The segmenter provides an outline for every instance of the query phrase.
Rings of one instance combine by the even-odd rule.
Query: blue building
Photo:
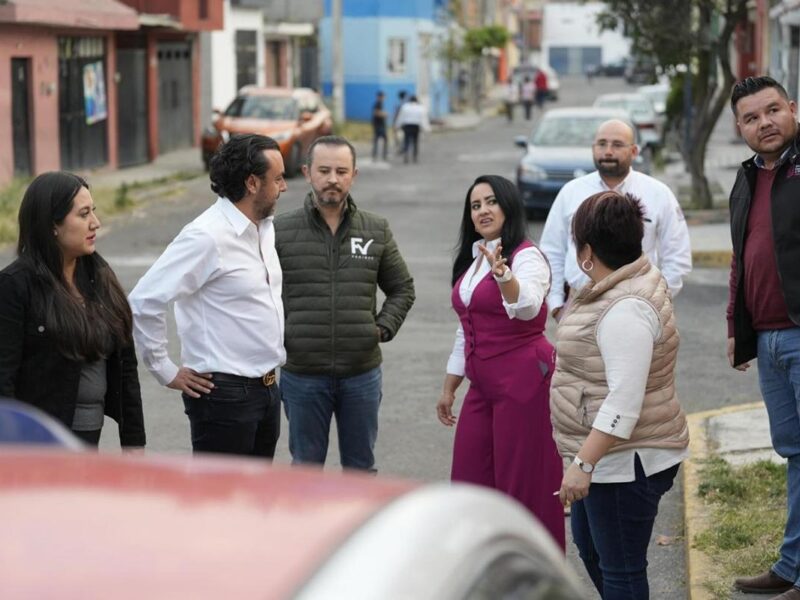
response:
[[[342,32],[343,42],[345,118],[357,120],[369,120],[377,91],[386,93],[385,109],[392,115],[397,104],[397,93],[402,90],[415,95],[429,108],[431,119],[447,113],[449,109],[449,94],[445,59],[441,56],[447,40],[448,30],[447,0],[342,0]],[[324,16],[319,25],[320,63],[323,95],[332,96],[332,23],[331,12],[332,0],[324,0]]]

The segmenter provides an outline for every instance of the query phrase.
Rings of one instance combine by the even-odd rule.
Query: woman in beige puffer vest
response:
[[[674,373],[679,342],[668,286],[658,269],[641,253],[644,211],[636,198],[609,191],[597,194],[585,200],[573,217],[573,232],[579,265],[592,281],[583,288],[575,291],[560,321],[556,336],[557,367],[552,380],[550,402],[554,434],[560,454],[573,461],[565,473],[558,495],[565,506],[571,505],[572,534],[581,557],[603,600],[640,600],[649,598],[646,552],[661,496],[669,490],[682,460],[687,456],[688,438],[687,424],[675,392]]]

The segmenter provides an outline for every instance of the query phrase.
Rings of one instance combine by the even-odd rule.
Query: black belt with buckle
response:
[[[240,383],[254,385],[263,385],[264,387],[268,387],[276,383],[276,378],[275,371],[274,369],[260,377],[252,378],[236,375],[216,372],[212,373],[212,382],[215,381],[235,383]]]

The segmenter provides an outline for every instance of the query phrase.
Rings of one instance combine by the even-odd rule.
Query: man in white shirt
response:
[[[129,298],[134,318],[134,340],[146,367],[161,384],[180,391],[190,423],[193,451],[239,454],[272,458],[280,431],[280,398],[274,370],[285,362],[282,273],[274,245],[273,215],[278,197],[287,187],[284,178],[284,163],[277,142],[261,135],[236,135],[221,147],[210,161],[211,188],[220,198],[180,232],[132,291]],[[174,364],[168,356],[166,312],[173,301],[181,352],[181,367]]]
[[[409,163],[409,151],[413,157],[413,162],[417,162],[418,158],[419,138],[420,130],[427,132],[430,130],[430,126],[427,108],[419,102],[417,96],[412,95],[409,101],[402,105],[398,114],[397,123],[402,129],[404,136],[404,144],[403,149],[404,159],[404,163]]]
[[[552,284],[547,300],[549,309],[554,318],[558,319],[567,299],[565,284],[571,289],[578,290],[590,281],[579,268],[571,228],[574,214],[585,199],[599,192],[611,190],[632,195],[639,199],[644,210],[644,236],[641,247],[651,262],[660,269],[668,284],[671,295],[675,297],[682,288],[682,280],[692,269],[689,233],[681,208],[669,187],[648,175],[634,171],[631,166],[639,151],[634,141],[634,133],[629,124],[616,119],[607,121],[598,128],[593,145],[593,155],[596,171],[568,182],[560,191],[551,208],[542,233],[540,247],[550,263],[552,274]]]

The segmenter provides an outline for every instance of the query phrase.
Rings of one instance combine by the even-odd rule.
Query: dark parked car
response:
[[[650,84],[656,82],[657,78],[656,65],[652,60],[646,59],[638,59],[628,63],[625,70],[624,77],[627,83]]]
[[[521,136],[515,137],[515,144],[526,149],[517,167],[517,185],[529,216],[533,218],[546,216],[560,189],[569,181],[595,170],[591,148],[597,128],[608,119],[618,119],[631,123],[628,115],[624,110],[590,107],[552,109],[545,113],[530,137]]]
[[[616,61],[605,63],[591,67],[588,74],[592,76],[621,77],[624,76],[627,62],[624,58]]]

